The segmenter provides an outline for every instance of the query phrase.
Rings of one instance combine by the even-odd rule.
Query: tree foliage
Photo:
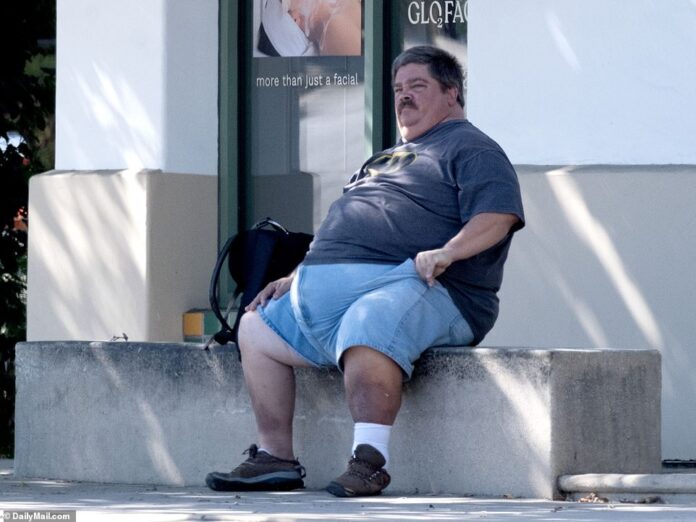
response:
[[[55,34],[56,0],[4,1],[0,13],[0,455],[12,455],[14,432],[14,344],[25,339],[26,327],[25,297],[26,293],[26,268],[28,181],[32,174],[53,168],[53,123],[55,92]]]

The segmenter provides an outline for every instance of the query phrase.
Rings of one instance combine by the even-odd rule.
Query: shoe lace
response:
[[[381,468],[376,468],[370,463],[353,455],[349,461],[347,473],[348,475],[363,479],[368,481],[380,475],[382,472]]]
[[[257,444],[253,444],[241,453],[244,454],[248,454],[250,459],[255,459],[259,451]],[[297,464],[295,467],[300,474],[301,478],[305,478],[306,474],[305,468],[297,461],[285,461],[288,462],[292,462]],[[284,461],[284,459],[280,459],[276,457],[270,456],[280,461]]]
[[[251,459],[255,458],[258,453],[258,447],[256,444],[252,444],[251,446],[241,453],[244,455],[244,454],[248,454]]]

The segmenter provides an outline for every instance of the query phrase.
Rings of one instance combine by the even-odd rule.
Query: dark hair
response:
[[[439,82],[443,90],[453,87],[458,90],[457,101],[464,108],[463,87],[463,72],[461,64],[452,54],[439,48],[431,46],[416,46],[405,50],[399,55],[395,59],[392,65],[392,85],[394,82],[397,71],[402,67],[409,64],[422,64],[427,65],[430,75]]]

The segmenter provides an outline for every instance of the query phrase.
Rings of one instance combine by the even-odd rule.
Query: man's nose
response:
[[[412,98],[412,96],[410,92],[405,90],[399,94],[399,100],[400,102],[405,101],[410,101]]]

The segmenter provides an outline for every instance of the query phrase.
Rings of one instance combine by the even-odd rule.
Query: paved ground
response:
[[[78,522],[105,521],[245,521],[307,521],[326,520],[349,521],[355,520],[406,521],[504,520],[545,521],[571,520],[580,521],[607,520],[645,521],[668,520],[696,520],[696,504],[648,504],[556,502],[541,500],[467,498],[448,496],[428,496],[406,497],[385,495],[368,499],[337,499],[324,492],[308,491],[285,493],[259,493],[219,494],[201,487],[184,487],[180,488],[125,485],[110,485],[44,480],[21,480],[14,477],[10,461],[0,461],[0,510],[5,510],[6,519],[12,519],[9,510],[76,510]]]

